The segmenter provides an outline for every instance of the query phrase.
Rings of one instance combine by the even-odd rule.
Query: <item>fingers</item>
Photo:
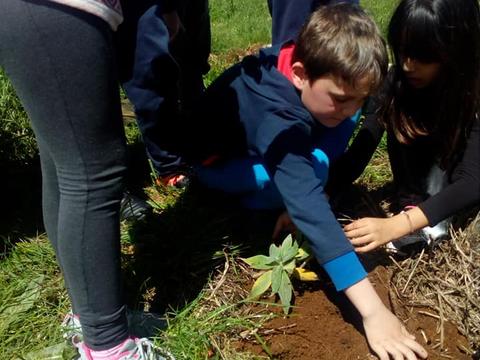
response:
[[[366,234],[361,236],[351,238],[347,236],[350,240],[351,244],[355,246],[366,245],[374,241],[373,236],[370,234]]]
[[[383,347],[379,346],[373,346],[372,344],[372,350],[376,353],[380,360],[389,360],[389,356],[388,353]]]
[[[425,359],[428,357],[428,353],[427,352],[419,343],[412,339],[408,338],[407,337],[404,341],[404,344],[410,348],[412,350],[419,356],[423,359]]]
[[[365,253],[373,250],[380,246],[377,242],[374,241],[365,246],[360,247],[356,247],[354,248],[355,252],[361,253]]]
[[[402,334],[403,334],[409,338],[413,340],[415,340],[415,335],[411,334],[406,328],[405,326],[402,326],[401,330]]]
[[[367,235],[371,234],[371,232],[368,226],[357,226],[353,229],[347,229],[347,227],[344,227],[344,232],[347,238],[351,239],[352,240],[363,237]]]
[[[372,346],[372,350],[376,353],[380,360],[389,360],[391,357],[395,360],[416,360],[418,359],[417,355],[424,359],[428,356],[427,352],[417,343],[411,339],[405,338],[403,343],[398,341],[384,343],[380,345]]]
[[[365,219],[361,219],[353,222],[343,227],[344,232],[347,237],[348,238],[352,240],[353,239],[362,237],[372,233],[372,230],[370,225],[366,217]]]
[[[359,253],[363,253],[371,251],[381,245],[375,240],[374,234],[369,233],[363,235],[363,230],[355,230],[345,234],[355,248],[355,251]],[[351,235],[353,232],[355,235]]]
[[[344,226],[344,231],[352,231],[362,226],[360,224],[360,220],[355,220]]]
[[[413,351],[406,345],[402,343],[398,342],[397,341],[394,345],[396,348],[400,353],[400,359],[404,359],[404,358],[408,360],[417,360],[417,357]]]
[[[374,239],[373,235],[369,234],[370,235],[363,236],[359,238],[351,239],[350,240],[351,244],[354,246],[354,250],[359,253],[365,253],[373,250],[377,248],[382,245],[378,242],[378,241]]]
[[[348,238],[352,239],[360,237],[368,234],[368,231],[364,228],[360,228],[362,229],[346,230],[344,229],[345,234]]]

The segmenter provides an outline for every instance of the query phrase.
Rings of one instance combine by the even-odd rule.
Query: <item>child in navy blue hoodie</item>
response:
[[[324,189],[327,180],[329,164],[344,152],[355,125],[357,113],[368,96],[379,87],[387,71],[387,56],[384,43],[374,22],[357,6],[348,3],[322,7],[314,12],[302,30],[296,43],[290,43],[261,50],[257,56],[250,56],[221,75],[207,91],[189,127],[193,132],[189,143],[197,161],[203,164],[197,168],[200,181],[209,187],[241,195],[245,206],[253,208],[285,208],[293,222],[308,239],[317,259],[327,272],[338,290],[343,290],[362,316],[367,338],[373,350],[383,359],[388,359],[389,353],[397,359],[425,358],[427,353],[405,329],[398,319],[384,306],[368,279],[366,273],[331,210]]]

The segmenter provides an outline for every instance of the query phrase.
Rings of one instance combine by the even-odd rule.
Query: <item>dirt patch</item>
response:
[[[336,292],[331,284],[324,284],[306,288],[297,287],[294,311],[287,317],[279,317],[267,323],[259,333],[266,342],[269,349],[271,358],[278,359],[298,360],[341,359],[373,359],[366,341],[361,324],[361,320],[355,310],[343,295]],[[440,336],[438,326],[438,321],[434,318],[417,312],[423,309],[410,310],[405,308],[391,296],[389,286],[390,272],[388,268],[383,266],[377,266],[370,274],[370,278],[385,304],[403,320],[409,329],[429,352],[429,359],[471,359],[466,354],[460,351],[459,346],[466,345],[467,341],[457,330],[455,326],[447,323],[444,327],[444,344],[442,350],[437,344]],[[239,350],[246,350],[258,355],[268,356],[267,352],[259,343],[252,339],[238,343]]]

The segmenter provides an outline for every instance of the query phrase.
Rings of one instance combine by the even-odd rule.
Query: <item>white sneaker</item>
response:
[[[60,326],[61,326],[62,331],[63,335],[63,338],[67,340],[71,339],[74,337],[82,337],[82,333],[81,324],[79,319],[78,316],[73,314],[72,310],[70,310],[65,316]]]
[[[386,244],[386,249],[394,253],[403,253],[402,248],[409,245],[420,243],[424,243],[424,245],[428,245],[430,241],[428,237],[424,234],[422,230],[421,230],[411,234],[404,236],[397,240],[392,241]]]
[[[433,243],[435,243],[445,239],[449,237],[448,228],[450,224],[450,220],[445,220],[432,227],[428,226],[421,229],[424,235],[428,240],[428,244]]]
[[[156,346],[149,340],[145,338],[130,338],[125,341],[123,345],[116,354],[108,358],[108,360],[176,360],[171,353]],[[83,341],[75,341],[75,336],[72,341],[79,353],[79,357],[75,360],[94,360],[92,352]]]
[[[434,243],[438,242],[449,237],[448,231],[449,221],[445,220],[432,227],[427,226],[412,234],[407,235],[397,240],[391,242],[386,245],[386,248],[391,251],[397,253],[401,252],[402,247],[418,243],[424,243],[424,245],[430,245]]]
[[[127,318],[129,333],[133,336],[140,338],[151,337],[155,335],[158,331],[167,328],[167,321],[156,314],[134,310],[127,309]],[[66,314],[61,324],[64,339],[68,340],[75,337],[81,340],[83,339],[81,324],[79,317],[71,311]]]

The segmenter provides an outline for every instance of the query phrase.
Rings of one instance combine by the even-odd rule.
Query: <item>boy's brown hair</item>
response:
[[[370,92],[374,92],[384,80],[388,67],[388,58],[385,43],[374,21],[357,5],[343,3],[329,6],[322,6],[312,14],[301,30],[293,53],[292,64],[297,61],[303,63],[308,79],[313,81],[324,75],[329,74],[338,77],[355,88],[358,81],[368,78],[370,83]]]

